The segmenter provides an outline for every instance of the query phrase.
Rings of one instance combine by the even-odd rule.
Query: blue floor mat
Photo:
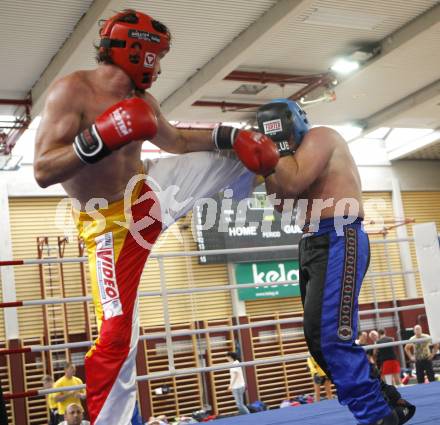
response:
[[[298,407],[291,407],[246,415],[237,416],[218,420],[214,424],[223,425],[292,425],[296,424],[307,425],[353,425],[357,423],[346,407],[341,406],[336,400],[331,400],[308,405],[302,405]],[[440,382],[435,383],[416,385],[399,389],[403,397],[416,406],[417,410],[415,416],[406,424],[411,425],[440,425]]]

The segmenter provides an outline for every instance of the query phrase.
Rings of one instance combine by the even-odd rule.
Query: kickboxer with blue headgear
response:
[[[388,386],[373,374],[363,348],[355,343],[358,326],[358,299],[363,279],[368,268],[370,258],[369,241],[362,224],[364,215],[361,182],[359,174],[346,142],[336,131],[328,127],[311,127],[306,114],[297,102],[287,99],[276,99],[261,107],[256,114],[260,132],[271,138],[279,152],[280,159],[270,174],[264,175],[267,195],[276,195],[274,205],[279,211],[283,206],[297,204],[299,210],[303,208],[305,218],[304,233],[299,245],[299,280],[304,313],[304,333],[310,353],[336,387],[339,402],[348,407],[360,425],[400,425],[405,423],[415,414],[415,407],[403,399],[394,387]],[[248,143],[241,150],[258,159],[265,148],[255,148],[253,154]]]
[[[269,136],[276,143],[281,156],[289,155],[293,153],[293,148],[289,145],[289,141],[293,135],[293,141],[296,146],[300,144],[305,135],[310,129],[310,124],[306,112],[302,109],[298,103],[289,99],[280,98],[273,100],[259,109],[257,113],[257,121],[260,132]]]

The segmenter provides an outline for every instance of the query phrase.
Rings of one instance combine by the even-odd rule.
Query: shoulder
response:
[[[64,376],[60,378],[56,381],[55,380],[54,387],[57,387],[62,386],[65,380],[65,377]]]
[[[74,376],[73,379],[76,383],[82,384],[83,382],[81,379],[81,378]]]
[[[57,80],[51,85],[50,90],[52,93],[53,91],[68,90],[83,89],[90,84],[87,77],[86,71],[77,71],[67,75]]]
[[[159,103],[156,98],[149,93],[147,92],[145,92],[142,96],[145,101],[150,104],[151,107],[155,110],[156,114],[160,113],[160,107]]]
[[[72,104],[81,97],[81,94],[88,90],[89,86],[89,82],[85,75],[85,71],[78,71],[61,78],[54,82],[49,88],[47,98],[47,102],[51,102],[66,101]]]
[[[305,136],[303,140],[300,145],[300,147],[304,145],[306,147],[319,149],[319,152],[327,151],[331,151],[335,150],[338,146],[343,145],[347,145],[345,141],[339,133],[332,129],[324,126],[312,128]]]
[[[305,138],[309,137],[315,139],[325,139],[331,141],[344,141],[344,140],[340,134],[335,130],[329,127],[323,126],[317,126],[319,127],[314,127],[306,134]]]

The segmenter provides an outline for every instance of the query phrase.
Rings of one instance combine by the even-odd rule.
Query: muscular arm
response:
[[[34,173],[36,181],[42,188],[65,181],[77,172],[84,165],[74,152],[72,145],[75,135],[79,132],[81,119],[81,110],[78,101],[77,83],[74,81],[75,77],[70,76],[55,83],[51,88],[45,104],[40,124],[37,132],[34,163]]]
[[[190,130],[178,129],[170,124],[161,112],[158,104],[154,97],[146,93],[145,98],[154,109],[158,118],[159,125],[157,135],[150,141],[161,149],[171,153],[179,154],[198,151],[212,151],[215,147],[212,142],[211,135],[211,130],[197,130],[199,129]]]
[[[323,127],[319,127],[311,130],[304,138],[301,144],[294,155],[282,157],[275,168],[275,173],[270,176],[266,179],[267,190],[275,193],[282,198],[296,198],[302,193],[322,174],[330,159],[337,141],[341,136],[333,130]]]
[[[414,346],[413,344],[406,344],[404,348],[405,352],[410,360],[413,356],[413,352]]]

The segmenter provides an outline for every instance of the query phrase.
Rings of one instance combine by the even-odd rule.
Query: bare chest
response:
[[[128,181],[136,174],[143,172],[140,158],[142,145],[142,141],[134,141],[113,152],[109,156],[94,164],[88,164],[78,171],[75,176],[63,183],[64,188],[70,197],[78,200],[83,208],[88,201],[93,198],[100,198],[105,199],[109,203],[122,198]],[[122,100],[113,96],[94,96],[90,95],[84,108],[81,123],[81,130],[84,130],[93,124],[98,116],[111,106]]]

